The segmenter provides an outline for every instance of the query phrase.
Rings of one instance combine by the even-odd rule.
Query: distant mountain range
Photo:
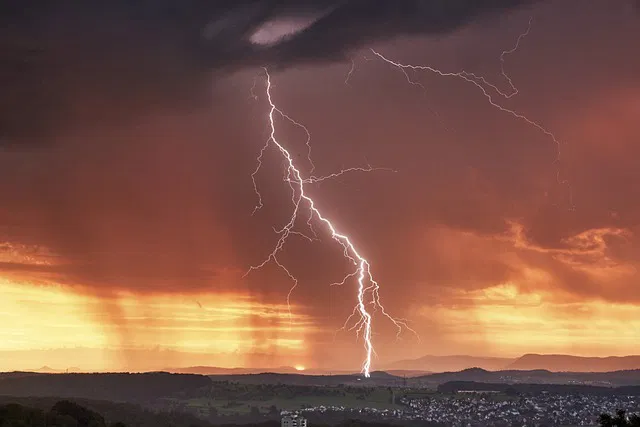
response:
[[[542,354],[527,354],[516,359],[504,358],[464,356],[426,356],[416,359],[399,361],[387,366],[388,370],[406,370],[440,372],[454,372],[472,368],[479,368],[489,371],[514,370],[526,371],[535,370],[544,370],[554,372],[607,372],[640,369],[640,356],[606,357],[586,357],[566,355]]]
[[[550,385],[565,384],[575,384],[606,387],[640,385],[640,370],[635,370],[608,372],[552,372],[545,370],[522,371],[518,370],[489,371],[478,368],[471,368],[464,371],[436,373],[413,377],[392,375],[386,372],[372,372],[370,378],[364,378],[361,374],[321,375],[274,373],[248,374],[214,375],[209,376],[214,381],[227,381],[244,384],[280,384],[318,386],[336,385],[340,384],[347,385],[398,386],[404,385],[434,389],[442,384],[453,382],[467,382],[505,384],[546,384]]]
[[[456,372],[477,368],[486,371],[532,371],[541,370],[553,372],[609,372],[640,369],[640,356],[608,357],[585,357],[568,355],[540,354],[527,354],[517,358],[481,357],[464,355],[442,356],[435,356],[429,355],[416,359],[411,359],[395,362],[383,367],[385,372],[398,377],[418,377],[435,373]],[[169,372],[211,375],[234,375],[268,373],[318,375],[347,375],[358,374],[353,371],[310,369],[302,372],[287,366],[276,368],[225,368],[206,366],[165,369]]]
[[[481,357],[464,355],[444,356],[435,356],[429,355],[415,359],[403,360],[381,367],[387,374],[402,378],[424,377],[431,374],[446,373],[454,373],[477,368],[483,371],[495,372],[502,371],[530,371],[598,373],[634,370],[640,370],[640,355],[634,355],[619,357],[586,357],[567,355],[543,354],[527,354],[517,358]],[[308,369],[301,371],[294,367],[286,366],[267,368],[227,368],[203,365],[189,367],[154,369],[150,370],[186,374],[217,375],[244,375],[265,373],[286,374],[297,374],[323,376],[330,375],[356,375],[360,372],[349,370]],[[61,370],[44,366],[30,372],[47,373],[65,373],[82,372],[83,370],[77,367]]]
[[[186,374],[170,374],[165,372],[137,373],[95,373],[81,374],[17,372],[0,373],[0,395],[31,396],[83,397],[109,400],[126,392],[133,399],[140,395],[163,394],[162,388],[176,392],[192,387],[200,387],[226,381],[241,384],[276,384],[296,386],[405,386],[435,389],[444,384],[465,384],[469,383],[486,384],[505,384],[518,385],[535,384],[552,388],[557,385],[589,386],[606,388],[636,386],[640,394],[640,370],[633,370],[602,373],[598,372],[552,372],[544,370],[524,371],[488,371],[478,368],[474,368],[456,372],[437,373],[414,377],[398,377],[385,372],[372,372],[369,379],[360,374],[344,375],[319,375],[280,373],[200,375]]]
[[[67,369],[55,369],[48,366],[44,366],[40,368],[24,371],[13,371],[19,373],[25,373],[32,374],[36,373],[41,374],[52,374],[73,373],[82,373],[86,372],[76,367],[71,367]]]
[[[506,367],[507,369],[518,370],[544,369],[555,372],[605,372],[640,369],[640,356],[635,355],[631,356],[617,357],[583,357],[564,355],[550,355],[528,354],[519,358]]]
[[[257,374],[270,372],[286,374],[287,373],[302,373],[295,369],[296,368],[286,366],[275,368],[227,368],[211,366],[192,366],[194,367],[176,368],[169,368],[162,370],[167,372],[183,374],[217,375],[238,375]]]
[[[607,372],[553,372],[546,370],[514,370],[488,371],[478,368],[471,368],[464,371],[439,373],[407,379],[409,385],[433,387],[443,384],[453,382],[467,382],[513,384],[575,384],[610,387],[634,385],[640,385],[640,370],[627,370]]]
[[[479,368],[491,371],[504,369],[511,364],[515,362],[515,359],[492,357],[477,357],[464,355],[444,356],[434,356],[429,355],[416,359],[399,361],[386,366],[386,371],[395,370],[409,370],[429,372],[452,372],[472,368]]]

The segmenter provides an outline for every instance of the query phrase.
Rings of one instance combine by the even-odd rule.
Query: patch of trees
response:
[[[160,373],[148,373],[136,374],[116,373],[108,374],[46,374],[4,377],[0,379],[0,395],[23,396],[53,396],[67,398],[81,398],[142,403],[150,401],[161,397],[168,396],[211,385],[209,377],[199,375]]]
[[[197,389],[192,389],[183,393],[184,397],[189,398],[205,398],[213,400],[248,401],[265,401],[275,399],[292,399],[303,396],[345,396],[345,387],[323,387],[303,385],[269,384],[243,384],[226,381],[213,382],[210,386]],[[357,388],[358,393],[367,395],[371,392],[362,388]]]
[[[640,416],[637,414],[633,414],[628,416],[624,410],[618,410],[615,415],[606,414],[601,414],[599,418],[599,425],[602,427],[640,427]]]
[[[261,374],[222,375],[213,376],[219,381],[227,381],[235,383],[248,384],[283,384],[303,386],[305,385],[316,386],[333,386],[357,383],[360,377],[356,375],[312,375],[290,374],[263,373]]]
[[[26,407],[16,403],[0,406],[0,426],[5,427],[107,427],[104,417],[97,413],[70,401],[63,400],[55,404],[49,411],[44,411],[36,408]],[[126,427],[126,425],[120,422],[116,422],[109,425],[112,427]]]
[[[90,408],[68,400],[60,400],[47,409],[15,403],[0,404],[0,427],[212,427],[216,425],[220,427],[280,427],[280,420],[256,421],[245,423],[230,422],[213,424],[205,421],[197,420],[185,414],[158,414],[155,419],[141,410],[137,416],[126,410],[119,414],[121,418],[111,419],[106,414],[98,412]],[[394,425],[365,419],[358,420],[345,418],[321,418],[310,419],[310,427],[326,427],[330,426],[345,427],[389,427]],[[420,427],[438,425],[421,422]],[[636,427],[634,424],[624,427]],[[42,400],[36,402],[42,405]],[[410,424],[403,422],[405,426]]]
[[[73,399],[75,403],[103,417],[107,426],[123,427],[116,422],[121,422],[125,426],[136,427],[209,427],[209,423],[190,414],[175,411],[169,412],[154,412],[134,404],[103,401],[95,401],[83,399]],[[0,396],[0,406],[15,405],[42,413],[48,413],[59,399],[48,397],[14,397]],[[12,427],[25,427],[21,424],[8,424]],[[0,427],[6,427],[0,421]]]

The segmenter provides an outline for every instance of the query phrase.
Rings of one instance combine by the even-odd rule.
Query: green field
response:
[[[278,384],[243,384],[225,381],[219,381],[209,387],[205,387],[189,393],[162,399],[164,408],[181,410],[207,417],[214,414],[223,416],[230,415],[241,415],[259,412],[260,414],[276,413],[282,410],[296,410],[312,407],[343,407],[351,409],[365,408],[388,409],[402,409],[398,403],[401,397],[440,399],[468,399],[509,400],[514,398],[502,393],[465,393],[443,394],[434,390],[416,389],[395,390],[394,394],[389,387],[332,386],[309,386]],[[397,403],[392,403],[393,394]]]
[[[216,384],[210,391],[204,390],[200,396],[186,396],[166,399],[165,401],[169,407],[187,409],[191,412],[195,412],[207,415],[214,410],[220,415],[248,414],[255,408],[262,413],[268,413],[276,408],[280,410],[295,410],[307,407],[330,406],[340,406],[357,409],[365,407],[383,409],[399,409],[400,405],[391,403],[393,394],[386,388],[324,387],[266,386],[260,385]]]

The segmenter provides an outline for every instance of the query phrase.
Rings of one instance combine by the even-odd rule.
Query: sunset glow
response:
[[[374,371],[428,355],[517,357],[527,353],[614,356],[640,354],[640,125],[640,26],[632,2],[599,0],[502,1],[410,2],[330,2],[310,1],[169,3],[165,2],[62,2],[12,15],[2,27],[0,79],[5,90],[0,100],[0,370],[52,368],[88,371],[138,371],[200,367],[313,373]]]
[[[77,357],[91,349],[103,349],[98,360],[75,360],[73,366],[88,370],[123,369],[151,369],[144,354],[153,355],[155,369],[188,366],[192,364],[214,364],[231,367],[244,364],[251,359],[268,367],[272,362],[260,354],[268,354],[272,358],[282,354],[299,357],[305,355],[305,337],[314,332],[315,327],[301,314],[290,319],[286,305],[265,305],[252,302],[250,298],[237,295],[213,295],[209,294],[137,296],[129,293],[122,293],[106,299],[83,295],[61,286],[37,286],[0,279],[0,322],[8,327],[0,329],[0,354],[35,351],[31,356],[20,360],[19,369],[31,369],[46,365],[66,370],[69,356],[76,348]],[[0,357],[0,369],[10,369],[17,360],[6,360]]]

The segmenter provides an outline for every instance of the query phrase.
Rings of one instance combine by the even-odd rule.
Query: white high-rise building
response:
[[[294,414],[290,414],[282,417],[281,422],[281,427],[307,427],[307,419],[301,416]]]

